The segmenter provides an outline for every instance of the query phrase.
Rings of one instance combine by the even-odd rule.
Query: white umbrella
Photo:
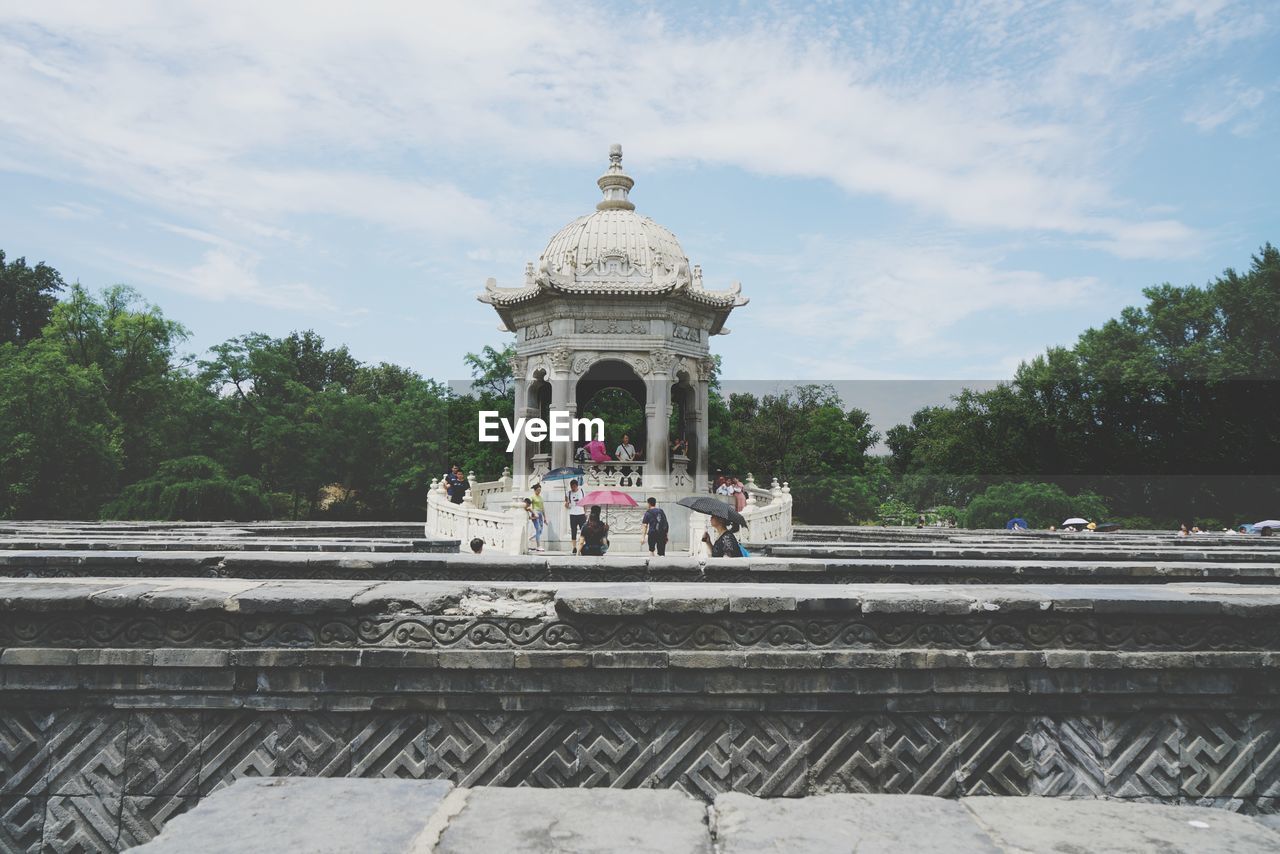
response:
[[[1073,517],[1066,520],[1062,523],[1063,526],[1076,525],[1086,525],[1088,524],[1087,520],[1079,517]]]
[[[1254,523],[1254,528],[1260,530],[1265,527],[1269,527],[1275,530],[1280,530],[1280,520],[1270,519],[1272,520],[1265,520]]]

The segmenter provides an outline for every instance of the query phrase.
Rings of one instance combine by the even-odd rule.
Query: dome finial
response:
[[[605,198],[596,205],[598,210],[618,209],[623,210],[634,210],[635,206],[628,199],[629,190],[634,186],[634,182],[622,169],[622,148],[620,144],[615,143],[610,146],[609,154],[610,164],[605,174],[600,177],[597,182]]]

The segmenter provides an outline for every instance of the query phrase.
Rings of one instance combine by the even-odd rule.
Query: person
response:
[[[732,487],[728,478],[720,475],[716,480],[715,485],[715,492],[716,494],[728,497],[732,494]]]
[[[470,542],[470,548],[474,554],[481,554],[484,546],[484,540],[479,537],[475,537]]]
[[[1269,537],[1273,536],[1273,528],[1269,526],[1265,526],[1260,529],[1260,536],[1265,537]]]
[[[624,433],[621,442],[615,450],[615,459],[622,462],[630,462],[636,460],[636,448],[630,441],[629,434]]]
[[[916,525],[917,528],[920,529],[924,527],[926,520],[925,516],[923,514],[919,514],[917,518]]]
[[[445,488],[451,502],[457,504],[462,504],[466,494],[470,487],[469,483],[458,465],[454,464],[450,472],[445,475]]]
[[[577,555],[577,542],[580,529],[585,521],[586,515],[582,503],[585,498],[585,492],[580,489],[576,479],[570,479],[563,505],[569,510],[570,538],[573,545],[573,553]]]
[[[672,456],[688,456],[688,440],[682,437],[678,437],[672,442],[671,449]]]
[[[588,443],[585,443],[578,447],[574,457],[576,462],[583,463],[589,461],[590,457],[588,449]]]
[[[596,462],[605,462],[611,459],[608,455],[603,441],[599,439],[594,439],[586,444],[586,448],[591,461]]]
[[[730,479],[730,495],[732,499],[735,510],[740,513],[745,509],[746,503],[746,494],[745,487],[737,476]]]
[[[1188,527],[1186,523],[1182,523],[1177,534],[1178,537],[1184,537],[1188,536],[1190,532]]]
[[[591,506],[590,519],[582,526],[581,533],[580,551],[583,556],[603,556],[608,548],[608,525],[600,519],[600,505]]]
[[[647,541],[650,555],[664,556],[669,533],[669,523],[664,511],[656,506],[657,502],[655,497],[649,497],[647,501],[648,508],[642,517],[642,530],[641,541],[643,545]]]
[[[530,538],[534,543],[534,551],[543,552],[544,550],[541,546],[541,537],[545,523],[545,502],[541,495],[541,484],[537,483],[532,486],[532,497],[524,500],[534,532]]]
[[[742,549],[736,538],[739,528],[737,524],[728,522],[716,516],[710,516],[710,523],[717,536],[714,542],[708,533],[704,532],[702,541],[711,545],[711,557],[742,557]]]

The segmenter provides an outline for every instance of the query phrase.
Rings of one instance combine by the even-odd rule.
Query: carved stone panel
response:
[[[649,333],[650,329],[649,319],[588,318],[575,319],[575,333],[582,334],[629,335],[644,335]]]

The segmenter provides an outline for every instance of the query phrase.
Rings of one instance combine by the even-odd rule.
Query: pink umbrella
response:
[[[631,507],[638,506],[634,498],[625,492],[614,490],[595,490],[586,494],[581,503],[585,506],[597,505],[606,506],[626,506]]]

